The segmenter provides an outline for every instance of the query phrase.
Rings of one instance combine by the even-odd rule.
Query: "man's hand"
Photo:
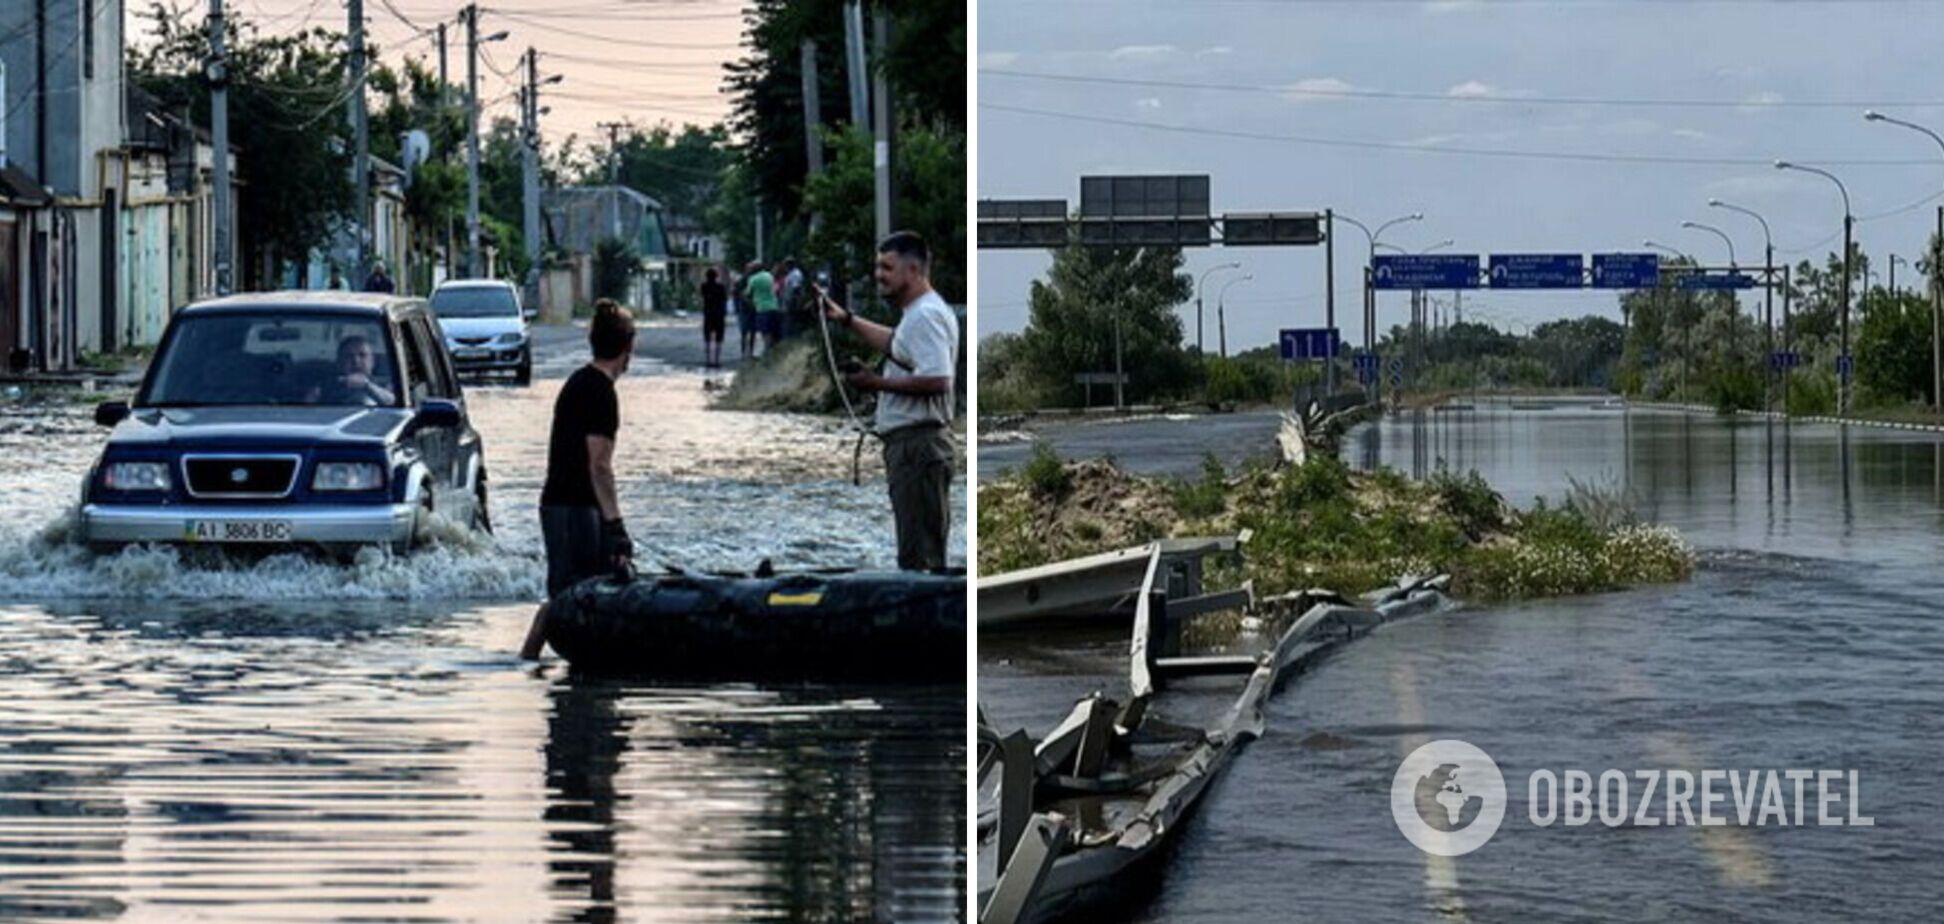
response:
[[[848,324],[851,318],[851,313],[831,299],[821,286],[812,283],[812,290],[823,310],[824,317],[830,321]]]
[[[861,367],[846,373],[845,380],[850,386],[861,391],[881,391],[882,378],[869,370]]]
[[[339,381],[347,390],[360,391],[366,390],[370,382],[365,374],[357,372],[350,372],[339,377]]]
[[[630,565],[634,554],[633,544],[622,520],[618,519],[603,521],[602,539],[603,555],[617,568]]]

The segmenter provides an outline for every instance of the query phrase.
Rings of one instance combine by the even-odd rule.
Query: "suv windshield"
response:
[[[138,406],[278,405],[287,404],[386,406],[398,405],[397,368],[384,328],[376,318],[336,314],[301,314],[268,310],[261,312],[211,314],[179,318],[154,364]]]
[[[516,297],[510,288],[498,286],[440,288],[431,298],[431,305],[436,315],[442,318],[520,317],[520,311]]]

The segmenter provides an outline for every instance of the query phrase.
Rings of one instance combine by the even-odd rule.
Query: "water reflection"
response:
[[[1576,482],[1626,493],[1644,518],[1680,527],[1697,544],[1874,560],[1883,554],[1908,563],[1929,562],[1942,547],[1935,530],[1944,500],[1944,435],[1921,431],[1660,411],[1595,400],[1532,402],[1481,400],[1459,408],[1397,415],[1357,428],[1348,437],[1345,456],[1361,468],[1384,464],[1421,478],[1439,470],[1479,470],[1512,501],[1524,506],[1541,497],[1557,502]],[[1868,545],[1861,537],[1886,531],[1912,542]]]
[[[673,909],[667,920],[955,921],[965,893],[955,844],[963,838],[963,739],[952,723],[963,716],[960,690],[648,688],[592,678],[570,677],[553,687],[545,757],[548,888],[565,920],[596,923],[654,919]]]

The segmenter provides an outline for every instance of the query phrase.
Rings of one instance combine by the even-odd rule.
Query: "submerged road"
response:
[[[373,553],[348,566],[291,554],[246,563],[138,549],[98,558],[61,540],[79,480],[103,441],[86,408],[0,407],[0,717],[0,919],[553,921],[958,920],[963,899],[964,688],[958,683],[928,687],[661,685],[576,679],[557,659],[535,668],[513,658],[540,594],[543,571],[535,513],[552,401],[564,377],[585,360],[585,329],[541,327],[534,386],[469,385],[466,398],[489,455],[495,537],[443,532],[441,547],[397,561]],[[619,382],[623,424],[617,461],[623,505],[643,563],[743,569],[768,556],[782,566],[890,565],[895,558],[881,469],[867,464],[862,488],[849,484],[851,442],[840,422],[813,416],[710,411],[695,328],[658,322],[644,329],[633,371]],[[954,526],[955,557],[963,561],[963,523]]]
[[[1931,680],[1944,658],[1944,628],[1934,603],[1944,591],[1944,443],[1933,434],[1831,425],[1792,425],[1576,404],[1534,410],[1487,403],[1475,410],[1391,417],[1351,432],[1344,453],[1356,465],[1386,464],[1411,474],[1475,467],[1511,499],[1560,498],[1574,480],[1628,491],[1644,517],[1679,528],[1700,550],[1701,568],[1689,584],[1458,611],[1399,622],[1349,646],[1271,700],[1266,733],[1231,766],[1130,918],[1141,921],[1424,920],[1533,921],[1931,919],[1944,907],[1944,887],[1931,872],[1944,865],[1944,793],[1935,785],[1937,756],[1944,753],[1944,690]],[[1535,772],[1604,771],[1831,770],[1857,774],[1859,810],[1874,826],[1688,825],[1534,825],[1528,786]],[[1403,757],[1421,743],[1453,737],[1484,749],[1501,767],[1509,798],[1504,823],[1481,849],[1453,859],[1423,854],[1402,837],[1388,807],[1391,782]],[[981,701],[999,724],[1022,723],[1042,733],[1081,693],[1122,683],[1120,633],[1100,632],[1095,640],[981,644]],[[1115,454],[1132,468],[1148,456],[1146,444],[1121,439]]]

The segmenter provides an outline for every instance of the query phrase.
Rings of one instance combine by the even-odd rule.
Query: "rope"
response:
[[[861,486],[861,455],[866,439],[874,433],[860,421],[839,370],[829,326],[830,322],[823,305],[830,300],[820,290],[817,308],[818,328],[821,334],[829,371],[833,384],[841,399],[851,426],[858,434],[853,453],[853,486]]]

